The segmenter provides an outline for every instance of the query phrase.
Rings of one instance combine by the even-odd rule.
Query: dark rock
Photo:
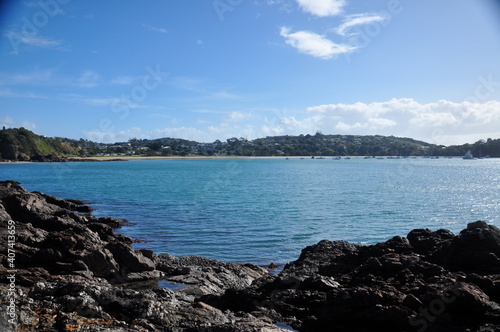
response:
[[[454,237],[449,246],[442,250],[442,254],[438,261],[443,266],[453,271],[463,271],[487,273],[489,274],[500,273],[500,229],[492,225],[489,225],[483,221],[478,221],[468,225],[458,236]]]
[[[10,223],[15,223],[16,235],[16,290],[22,293],[17,296],[17,319],[23,330],[39,330],[50,331],[87,329],[103,331],[193,331],[285,331],[273,324],[269,318],[257,318],[248,313],[237,314],[220,310],[206,304],[194,302],[196,297],[205,294],[221,294],[228,288],[244,288],[257,278],[267,274],[266,270],[255,265],[226,263],[202,257],[175,257],[164,254],[159,257],[151,250],[132,248],[132,239],[124,235],[114,233],[113,228],[121,227],[127,220],[106,217],[96,218],[91,213],[81,214],[83,201],[62,199],[39,192],[29,193],[15,181],[0,182],[0,227],[6,230]],[[8,278],[9,263],[5,250],[0,255],[0,284],[0,293],[3,299],[9,297]],[[157,288],[158,279],[166,278],[190,284],[178,292]],[[5,323],[9,318],[6,314],[6,301],[0,304],[0,330],[10,330],[11,326]],[[140,291],[129,290],[137,284],[150,285]],[[6,248],[6,237],[1,237],[0,246]]]
[[[160,254],[158,257],[157,269],[165,273],[165,279],[176,282],[190,286],[181,292],[194,297],[209,294],[221,294],[227,289],[241,289],[250,285],[256,279],[268,274],[267,270],[261,267],[251,264],[240,264],[223,262],[204,257],[192,256],[177,257],[167,254]]]
[[[396,237],[385,242],[370,246],[359,246],[340,241],[322,241],[315,245],[305,248],[297,261],[287,264],[279,275],[260,279],[244,289],[226,291],[223,295],[203,297],[206,302],[218,308],[261,313],[280,321],[287,322],[301,332],[319,331],[493,331],[500,328],[499,283],[500,276],[495,274],[500,265],[491,255],[497,255],[500,244],[500,229],[482,222],[472,224],[457,236],[448,231],[413,230],[406,238]]]
[[[122,227],[126,222],[127,224],[127,220],[114,218],[112,217],[102,217],[97,219],[97,222],[105,224],[113,228],[118,228]]]
[[[414,249],[416,253],[430,257],[432,257],[435,253],[439,251],[444,247],[450,244],[450,243],[454,237],[453,233],[447,230],[439,230],[434,232],[428,229],[415,229],[410,232],[407,236],[410,243]]]
[[[113,229],[121,226],[127,221],[113,218],[97,218],[88,211],[81,214],[85,201],[65,200],[38,192],[30,193],[13,181],[0,182],[0,227],[5,230],[12,222],[16,228],[16,269],[17,319],[22,330],[60,331],[65,330],[116,331],[286,331],[272,323],[283,322],[302,332],[317,331],[500,331],[500,229],[484,222],[474,222],[457,235],[445,230],[434,231],[421,229],[410,232],[407,238],[395,237],[382,243],[366,246],[351,244],[344,241],[323,241],[304,249],[296,261],[288,263],[278,275],[271,275],[263,268],[255,265],[229,263],[198,256],[178,257],[167,254],[156,255],[152,250],[133,248],[130,237],[114,233]],[[9,298],[9,260],[4,250],[0,255],[0,297]],[[0,330],[9,329],[6,307],[6,301],[0,303]],[[157,286],[161,278],[184,285],[175,291]],[[6,237],[1,237],[0,247],[7,248]]]

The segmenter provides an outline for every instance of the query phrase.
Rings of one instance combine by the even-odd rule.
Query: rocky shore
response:
[[[154,331],[288,331],[292,328],[299,331],[500,331],[500,229],[481,221],[473,222],[457,235],[445,230],[416,229],[404,237],[396,237],[377,245],[364,246],[341,241],[323,241],[304,249],[296,261],[288,263],[280,273],[275,276],[257,265],[228,263],[202,257],[175,257],[168,254],[158,254],[146,249],[133,249],[131,238],[114,232],[115,228],[121,227],[127,221],[109,217],[97,218],[92,213],[92,207],[85,201],[62,199],[39,192],[28,192],[15,181],[2,181],[0,185],[0,331]]]

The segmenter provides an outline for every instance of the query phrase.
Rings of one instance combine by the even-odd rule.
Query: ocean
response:
[[[127,219],[132,223],[117,231],[143,241],[135,246],[149,248],[158,253],[166,252],[175,255],[199,255],[232,262],[247,262],[259,264],[284,263],[297,259],[302,249],[323,239],[342,240],[362,244],[375,244],[397,235],[404,236],[414,228],[447,229],[457,233],[470,222],[481,220],[500,226],[500,159],[463,160],[458,158],[450,159],[373,159],[353,158],[349,160],[282,158],[250,158],[246,159],[158,160],[107,162],[0,164],[0,180],[17,180],[29,191],[40,191],[63,198],[72,198],[92,201],[96,216],[109,216]]]

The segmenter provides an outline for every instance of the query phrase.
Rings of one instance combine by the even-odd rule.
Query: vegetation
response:
[[[78,144],[67,139],[57,138],[50,138],[37,135],[30,131],[21,127],[22,128],[4,129],[0,131],[0,159],[13,160],[40,160],[44,158],[58,158],[62,156],[73,155],[79,154],[82,149]]]
[[[415,156],[463,156],[469,149],[475,157],[483,157],[488,155],[492,157],[500,157],[500,139],[493,139],[481,140],[473,144],[450,146],[436,145],[408,138],[374,135],[365,136],[355,135],[325,135],[319,132],[314,135],[284,136],[277,136],[248,140],[244,138],[230,138],[223,142],[218,140],[211,143],[203,143],[177,138],[139,139],[134,138],[126,142],[119,142],[111,144],[98,143],[83,139],[75,140],[64,138],[49,138],[37,135],[23,128],[17,129],[5,129],[0,132],[0,158],[8,160],[41,160],[45,159],[53,160],[63,156],[135,155],[158,156],[182,156],[193,155],[216,156],[232,155],[239,156]]]

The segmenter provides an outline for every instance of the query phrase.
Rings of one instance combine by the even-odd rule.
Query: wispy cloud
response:
[[[182,76],[176,76],[178,77],[173,77],[167,82],[172,86],[178,89],[191,92],[197,95],[196,97],[192,97],[190,101],[197,100],[234,100],[241,99],[244,97],[238,94],[229,92],[222,88],[218,89],[217,87],[209,86],[209,84],[206,80],[194,77]]]
[[[49,49],[64,50],[68,50],[61,40],[57,40],[49,37],[44,37],[34,33],[24,33],[12,30],[4,31],[4,36],[8,39],[12,48],[12,53],[17,54],[24,49]]]
[[[165,34],[169,31],[163,28],[155,27],[148,24],[142,24],[144,25],[142,26],[151,31],[157,32]]]
[[[99,74],[91,70],[84,70],[78,79],[78,85],[82,87],[93,87],[97,86],[100,76]]]
[[[8,73],[0,73],[0,85],[8,86],[17,85],[29,85],[33,86],[40,85],[47,85],[54,84],[54,77],[55,69],[49,69],[41,70],[37,68],[31,71],[20,73],[14,73],[16,74]]]
[[[308,31],[298,31],[292,33],[288,27],[282,27],[280,31],[280,35],[285,38],[287,44],[297,49],[299,52],[323,59],[331,59],[341,54],[349,53],[357,49],[355,47],[344,44],[337,44],[324,36]]]
[[[294,0],[267,0],[264,2],[268,4],[266,5],[274,6],[278,6],[279,9],[284,11],[290,13],[292,12],[295,6]]]
[[[1,119],[0,120],[0,127],[23,127],[31,130],[35,130],[37,127],[36,123],[31,121],[20,121],[15,119],[11,116],[6,116]]]
[[[5,117],[1,119],[2,124],[5,125],[10,125],[14,123],[15,122],[13,117],[9,116],[5,116]]]
[[[317,16],[322,17],[332,16],[341,14],[346,3],[344,0],[296,0],[299,5],[302,9],[304,11]]]
[[[253,118],[254,116],[253,114],[249,113],[235,112],[231,112],[227,118],[226,117],[226,121],[231,122],[240,122],[246,119]]]
[[[139,109],[151,108],[150,106],[138,104],[126,98],[87,98],[81,100],[89,105],[96,106],[100,106],[116,108]]]
[[[111,80],[111,84],[124,85],[130,85],[134,83],[136,79],[136,77],[130,76],[120,76]]]
[[[369,14],[366,13],[362,14],[358,14],[350,15],[346,16],[342,24],[335,29],[335,32],[342,36],[353,35],[353,33],[349,33],[349,30],[356,26],[363,25],[386,20],[386,17],[376,14]]]
[[[0,89],[0,97],[11,98],[33,99],[49,99],[49,97],[41,95],[26,91],[21,92],[17,91],[14,91],[10,89]]]

